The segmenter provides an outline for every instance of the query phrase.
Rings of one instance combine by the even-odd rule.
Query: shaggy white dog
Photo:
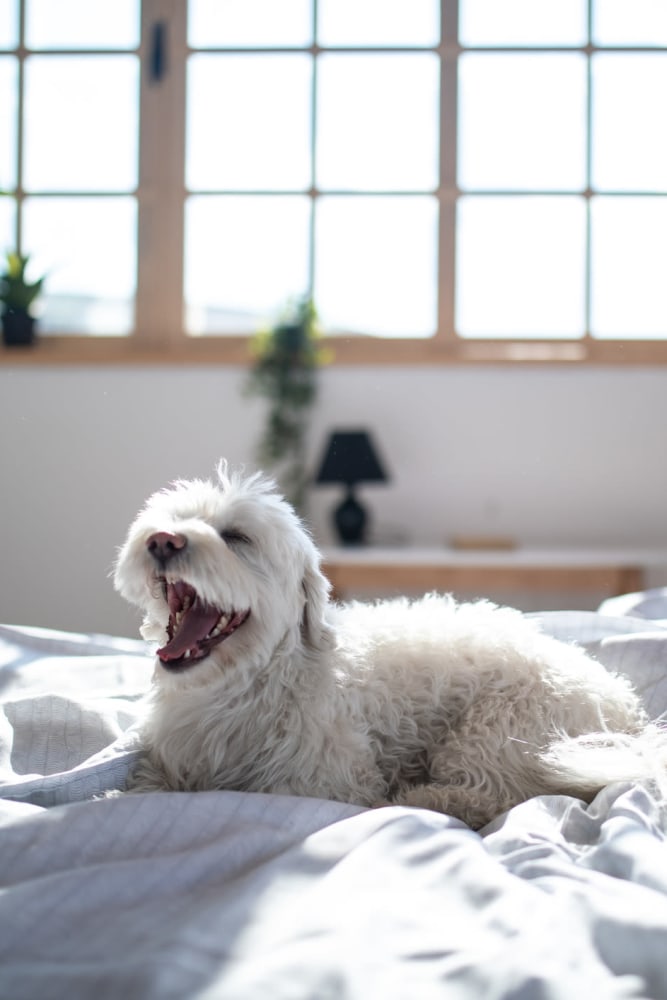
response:
[[[232,789],[323,797],[370,806],[388,802],[440,809],[478,828],[519,801],[541,793],[571,793],[587,799],[609,781],[657,776],[664,763],[661,732],[650,726],[630,686],[575,647],[550,638],[517,611],[483,602],[459,604],[449,595],[338,606],[330,601],[317,550],[293,510],[261,475],[245,478],[220,465],[217,482],[181,482],[152,496],[132,526],[115,568],[116,589],[146,612],[141,634],[159,644],[153,687],[143,731],[146,753],[130,784],[134,791]]]

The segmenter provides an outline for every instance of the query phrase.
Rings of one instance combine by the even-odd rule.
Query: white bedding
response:
[[[161,794],[95,799],[103,790],[120,787],[139,749],[131,729],[152,667],[141,642],[0,626],[0,986],[0,997],[10,1000],[176,998],[420,1000],[433,997],[520,1000],[667,996],[667,810],[657,804],[648,788],[612,785],[589,806],[565,797],[536,798],[500,817],[479,836],[454,819],[424,811],[394,808],[371,811],[316,800],[235,793]],[[542,616],[548,632],[583,643],[609,666],[630,673],[655,717],[667,711],[667,629],[662,622],[588,613],[557,612]]]

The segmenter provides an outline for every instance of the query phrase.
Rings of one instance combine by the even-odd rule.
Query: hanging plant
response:
[[[306,484],[305,457],[309,413],[316,399],[318,383],[317,371],[328,359],[326,350],[322,347],[315,308],[311,300],[307,298],[290,305],[275,327],[257,334],[252,344],[254,360],[246,387],[249,393],[262,396],[269,402],[266,423],[258,448],[258,459],[261,465],[272,469],[288,498],[298,510],[303,508]]]

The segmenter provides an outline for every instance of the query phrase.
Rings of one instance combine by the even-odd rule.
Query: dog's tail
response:
[[[616,782],[649,782],[655,786],[661,798],[667,800],[667,728],[659,723],[652,723],[636,734],[596,733],[573,737],[565,737],[553,743],[541,756],[542,764],[547,768],[550,782],[554,781],[563,791],[578,797],[589,798],[606,785]]]

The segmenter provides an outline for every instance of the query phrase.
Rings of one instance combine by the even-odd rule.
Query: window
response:
[[[246,360],[248,335],[271,320],[289,299],[311,293],[338,359],[369,362],[494,361],[667,361],[667,134],[659,127],[667,85],[667,6],[647,0],[305,0],[0,0],[0,245],[30,253],[34,273],[48,273],[40,323],[42,357]]]
[[[9,195],[0,199],[0,241],[4,248],[18,246],[33,256],[33,267],[47,273],[43,332],[126,335],[133,331],[137,265],[137,215],[139,76],[139,21],[132,0],[98,0],[94,7],[83,0],[33,0],[23,6],[4,0],[0,6],[0,72],[0,129],[1,135],[0,188]]]
[[[667,87],[667,5],[649,0],[611,0],[535,2],[531,0],[464,0],[460,3],[457,120],[457,196],[454,330],[465,340],[516,340],[513,350],[521,354],[521,341],[541,339],[525,350],[536,357],[549,343],[548,357],[660,358],[658,342],[667,339],[666,245],[662,235],[667,218],[667,137],[658,124]]]

